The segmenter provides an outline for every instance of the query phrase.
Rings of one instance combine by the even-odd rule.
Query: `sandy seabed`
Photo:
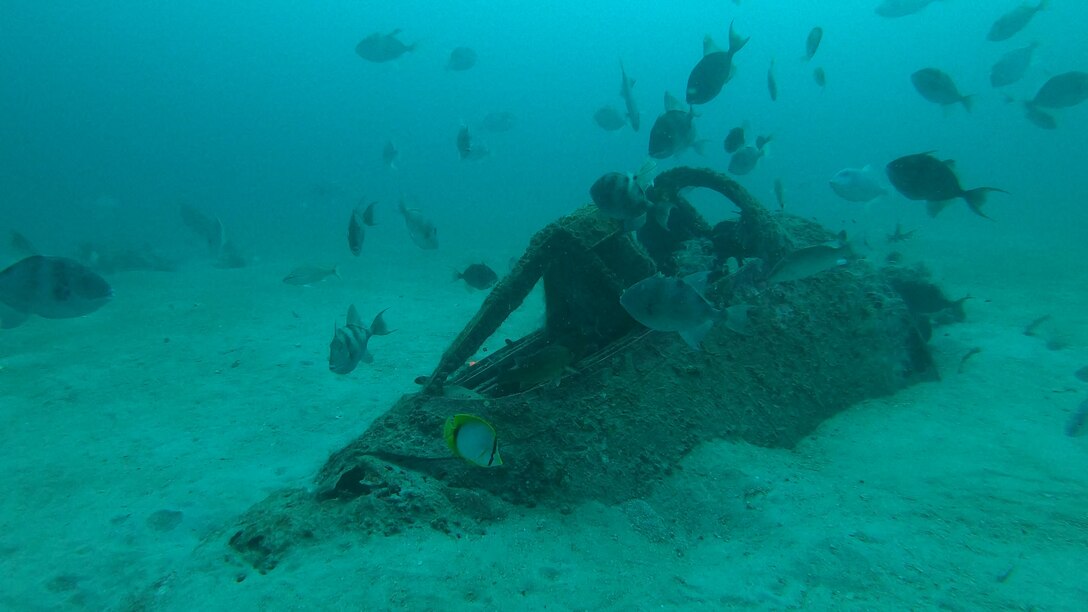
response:
[[[467,262],[377,253],[369,264],[344,265],[343,277],[304,289],[279,281],[296,262],[267,262],[236,270],[217,270],[195,261],[175,273],[130,273],[114,276],[115,301],[90,317],[61,321],[36,320],[0,335],[0,417],[2,424],[0,523],[0,608],[12,610],[475,610],[826,609],[1079,610],[1088,602],[1088,437],[1066,437],[1065,422],[1087,394],[1072,372],[1088,363],[1088,318],[1083,300],[1088,288],[1079,259],[1057,266],[1041,252],[1003,248],[972,258],[988,267],[946,264],[937,279],[952,294],[971,293],[968,323],[938,329],[931,345],[944,379],[851,407],[793,449],[765,449],[725,440],[698,448],[651,496],[611,507],[592,502],[563,511],[525,508],[480,534],[459,538],[422,528],[385,538],[345,534],[342,539],[295,549],[275,570],[263,575],[231,561],[224,531],[240,513],[278,488],[306,486],[327,455],[358,435],[432,366],[485,297],[449,281],[449,269]],[[394,334],[371,341],[375,361],[342,378],[327,371],[327,341],[351,302],[366,320],[384,307]],[[528,302],[496,337],[519,337],[540,323],[539,299]],[[1035,336],[1023,335],[1024,325],[1045,313],[1052,317]],[[949,245],[926,244],[924,236],[908,247],[919,253]],[[975,346],[981,350],[958,370],[961,357]]]

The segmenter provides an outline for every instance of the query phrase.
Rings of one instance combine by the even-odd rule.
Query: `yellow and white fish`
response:
[[[497,448],[497,437],[494,427],[487,421],[477,416],[468,414],[457,414],[447,419],[444,428],[444,437],[453,454],[481,467],[495,467],[503,464]]]

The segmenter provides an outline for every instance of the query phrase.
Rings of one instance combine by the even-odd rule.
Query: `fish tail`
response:
[[[987,187],[981,187],[965,191],[962,195],[972,212],[984,218],[990,219],[987,215],[982,212],[982,207],[986,202],[988,192],[993,192],[1008,193],[1002,189]]]
[[[728,51],[730,54],[734,54],[743,48],[749,41],[750,37],[744,37],[735,33],[734,24],[731,22],[729,30],[729,46]]]

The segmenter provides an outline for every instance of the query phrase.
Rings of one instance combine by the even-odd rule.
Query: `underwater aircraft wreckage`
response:
[[[241,515],[219,535],[239,558],[262,572],[274,568],[293,547],[350,532],[371,538],[422,525],[449,533],[478,531],[518,505],[564,507],[590,500],[613,504],[644,496],[701,443],[719,439],[737,439],[768,447],[791,447],[829,417],[867,398],[884,396],[913,383],[938,377],[927,346],[930,322],[897,287],[939,293],[922,269],[877,265],[855,258],[797,281],[767,282],[774,266],[802,248],[834,240],[832,233],[812,222],[787,214],[771,213],[736,182],[713,170],[679,167],[660,174],[645,194],[653,202],[673,205],[667,229],[648,222],[635,235],[588,205],[540,230],[511,272],[498,282],[416,393],[405,395],[346,447],[334,453],[317,473],[312,487],[280,489]],[[710,269],[704,297],[716,310],[743,303],[750,307],[746,334],[714,324],[695,350],[676,333],[651,331],[633,319],[619,302],[625,289],[655,274],[678,277]],[[468,361],[541,281],[546,313],[543,327],[468,366]],[[710,226],[683,195],[693,187],[719,192],[739,209],[739,217]]]

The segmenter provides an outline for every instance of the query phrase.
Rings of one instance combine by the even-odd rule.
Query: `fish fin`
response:
[[[388,325],[384,320],[383,315],[389,309],[387,308],[379,312],[374,318],[368,331],[372,335],[387,335],[397,331],[389,329]]]
[[[657,166],[657,161],[651,158],[644,162],[635,174],[634,176],[637,184],[644,190],[652,184],[652,176]]]
[[[973,107],[974,95],[963,95],[959,101],[963,106],[967,112],[971,112]]]
[[[677,110],[681,111],[685,110],[683,106],[678,99],[669,92],[667,90],[664,95],[664,107],[666,111]]]
[[[356,305],[351,304],[347,312],[347,316],[346,325],[350,327],[353,326],[358,327],[362,327],[363,325],[362,321],[355,306]]]
[[[987,193],[992,192],[1008,193],[1005,191],[997,188],[982,187],[963,192],[962,197],[967,203],[972,212],[984,218],[991,219],[983,213],[981,209],[986,201]]]
[[[732,23],[731,21],[729,31],[729,47],[728,52],[734,54],[739,51],[749,42],[750,38],[742,37],[735,32],[733,21]]]
[[[705,34],[703,42],[703,50],[704,56],[710,55],[710,54],[723,51],[713,40],[709,34]]]
[[[702,297],[705,293],[710,273],[711,271],[707,270],[694,273],[683,277],[683,281],[694,289]]]
[[[931,217],[936,217],[945,208],[951,203],[951,200],[943,200],[935,201],[931,200],[926,202],[926,208],[927,214]]]
[[[713,326],[714,320],[711,319],[699,326],[692,329],[678,332],[680,335],[689,346],[696,350],[701,350],[702,341]]]
[[[674,207],[674,203],[662,201],[653,205],[650,212],[656,224],[663,229],[668,229],[668,222]]]
[[[751,335],[751,330],[748,313],[752,306],[743,303],[733,305],[724,310],[724,323],[727,329],[742,335]]]

